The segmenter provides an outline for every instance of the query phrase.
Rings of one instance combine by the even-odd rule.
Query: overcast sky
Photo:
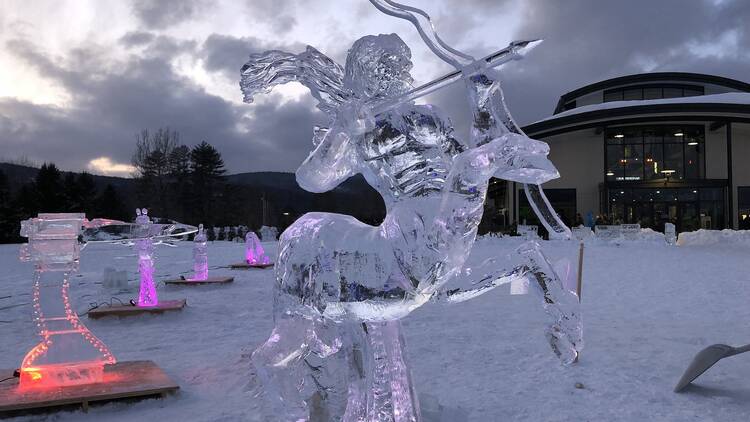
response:
[[[0,0],[0,160],[52,161],[65,170],[88,170],[99,174],[128,175],[136,131],[169,127],[180,132],[182,142],[190,147],[204,140],[219,148],[230,172],[263,171],[294,171],[310,150],[312,125],[326,123],[306,90],[295,84],[284,86],[248,105],[243,103],[238,85],[240,68],[248,54],[274,48],[299,53],[308,43],[343,64],[348,47],[362,35],[397,32],[412,48],[415,81],[420,84],[451,70],[428,51],[410,23],[380,14],[367,0],[247,0],[243,1],[173,0],[46,0]],[[424,9],[431,15],[443,40],[478,57],[504,47],[513,39],[542,38],[546,40],[525,59],[502,68],[506,96],[514,117],[523,125],[550,115],[559,95],[586,84],[611,77],[647,71],[685,71],[717,74],[750,82],[750,0],[639,0],[617,1],[583,0],[468,0],[402,1]],[[448,112],[459,129],[466,126],[466,104],[459,86],[437,94],[433,100]]]

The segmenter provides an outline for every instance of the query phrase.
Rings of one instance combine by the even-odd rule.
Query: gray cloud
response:
[[[117,40],[129,54],[114,60],[110,46],[87,43],[74,46],[61,57],[52,56],[27,38],[13,39],[3,47],[72,95],[71,104],[60,108],[11,99],[0,99],[0,138],[9,153],[39,161],[52,160],[67,169],[82,169],[93,157],[108,156],[119,162],[130,162],[135,131],[168,126],[181,132],[183,142],[191,146],[205,139],[220,149],[231,172],[270,170],[293,171],[309,151],[312,125],[326,122],[308,95],[299,101],[285,101],[273,94],[253,105],[239,105],[208,92],[173,68],[178,56],[201,60],[204,70],[236,81],[239,69],[249,54],[271,48],[294,52],[303,51],[302,43],[289,44],[258,35],[239,38],[216,33],[198,41],[164,35],[159,29],[195,18],[203,2],[135,2],[133,8],[142,25]],[[439,30],[450,43],[463,46],[480,55],[504,46],[508,41],[482,37],[475,24],[496,20],[498,25],[503,24],[501,16],[512,7],[522,11],[514,38],[543,37],[546,41],[524,60],[508,64],[502,71],[507,101],[519,123],[525,124],[550,115],[559,95],[586,84],[611,77],[647,70],[705,72],[749,81],[750,32],[744,26],[750,16],[750,1],[699,2],[634,0],[626,3],[573,0],[559,3],[539,0],[468,0],[450,12],[435,13]],[[246,2],[244,10],[255,22],[268,27],[297,28],[304,22],[294,22],[292,8],[305,6],[312,13],[328,13],[316,2],[303,4],[296,0]],[[468,110],[463,87],[457,84],[430,97],[452,117],[460,136],[465,136],[468,123]],[[354,39],[343,39],[336,27],[326,28],[326,46],[317,46],[340,62]],[[362,20],[376,12],[364,1],[351,7],[350,13]],[[435,66],[436,58],[415,56],[417,66]],[[378,28],[363,28],[362,33],[379,33]],[[468,46],[468,39],[485,40]]]
[[[310,149],[311,127],[323,117],[313,110],[314,103],[307,98],[299,102],[282,102],[279,97],[253,106],[238,105],[206,92],[191,81],[175,73],[169,60],[181,50],[155,48],[150,56],[131,55],[121,62],[109,63],[102,69],[95,60],[82,67],[80,63],[58,62],[46,58],[42,51],[28,41],[17,40],[11,43],[12,51],[50,78],[74,93],[73,106],[64,108],[38,105],[13,99],[0,99],[0,139],[7,140],[8,151],[23,151],[23,155],[39,161],[52,160],[65,169],[82,169],[93,158],[108,156],[119,162],[129,163],[133,150],[134,134],[142,128],[170,127],[180,132],[182,143],[193,145],[205,140],[214,145],[221,151],[230,170],[234,172],[268,170],[294,171]],[[159,43],[159,37],[155,37],[151,43]]]
[[[598,2],[579,0],[562,2],[532,1],[525,2],[523,21],[515,39],[544,37],[544,42],[524,60],[509,64],[503,72],[508,100],[515,117],[522,123],[527,123],[550,115],[560,95],[576,88],[599,80],[648,70],[702,72],[711,69],[711,73],[747,80],[747,63],[740,60],[714,60],[698,58],[686,49],[688,42],[717,40],[723,31],[734,28],[745,34],[744,24],[750,17],[747,2],[739,1],[729,2],[722,8],[709,1],[687,3],[677,0],[652,1],[648,0],[634,0],[626,2]],[[746,36],[741,42],[740,50],[747,51],[750,45]],[[645,63],[650,63],[652,68],[646,70]]]
[[[135,16],[147,27],[153,29],[163,29],[180,23],[193,17],[203,10],[205,4],[205,0],[133,0],[132,7]]]

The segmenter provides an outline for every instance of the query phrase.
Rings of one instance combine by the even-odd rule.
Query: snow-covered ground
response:
[[[723,245],[668,247],[656,241],[607,245],[591,243],[586,247],[582,293],[586,346],[576,367],[562,368],[543,338],[543,315],[534,295],[511,296],[502,288],[470,301],[454,305],[428,304],[403,320],[408,351],[418,392],[432,396],[448,408],[466,410],[470,421],[748,421],[750,417],[750,353],[722,360],[683,395],[671,391],[695,353],[713,342],[734,345],[750,343],[750,274],[748,270],[749,245]],[[29,417],[20,420],[76,421],[264,421],[256,399],[246,391],[250,369],[246,355],[266,339],[272,327],[271,310],[272,270],[235,271],[214,268],[209,274],[234,274],[236,282],[223,286],[159,287],[160,299],[187,298],[188,307],[180,312],[124,319],[84,320],[90,329],[109,346],[119,360],[154,359],[181,387],[179,393],[166,399],[93,406],[87,414],[77,411]],[[18,262],[17,245],[2,245],[0,253],[0,368],[16,368],[27,350],[38,342],[30,318],[31,265]],[[92,245],[83,250],[80,275],[73,279],[72,293],[81,314],[103,297],[100,281],[105,266],[128,270],[135,289],[136,261],[130,249],[114,245]],[[191,243],[172,248],[158,247],[157,275],[161,281],[191,270]],[[243,244],[215,241],[209,244],[209,266],[225,266],[243,258]],[[519,244],[515,239],[486,238],[477,242],[477,256],[506,254]],[[577,245],[543,242],[545,248],[557,251]],[[264,243],[272,255],[276,245]]]

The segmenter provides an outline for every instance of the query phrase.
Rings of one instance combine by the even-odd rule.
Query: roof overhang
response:
[[[537,138],[542,138],[573,131],[597,127],[645,122],[666,121],[730,121],[746,123],[750,123],[750,104],[718,103],[674,103],[670,104],[653,104],[601,109],[549,118],[523,127],[523,131],[529,136]]]

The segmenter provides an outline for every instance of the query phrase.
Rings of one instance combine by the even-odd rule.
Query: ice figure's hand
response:
[[[538,243],[532,241],[522,244],[517,252],[529,260],[529,269],[528,278],[530,284],[543,300],[543,306],[548,317],[548,323],[545,329],[545,335],[553,351],[565,366],[573,364],[583,347],[582,324],[580,309],[580,304],[576,295],[567,289],[542,251]]]

